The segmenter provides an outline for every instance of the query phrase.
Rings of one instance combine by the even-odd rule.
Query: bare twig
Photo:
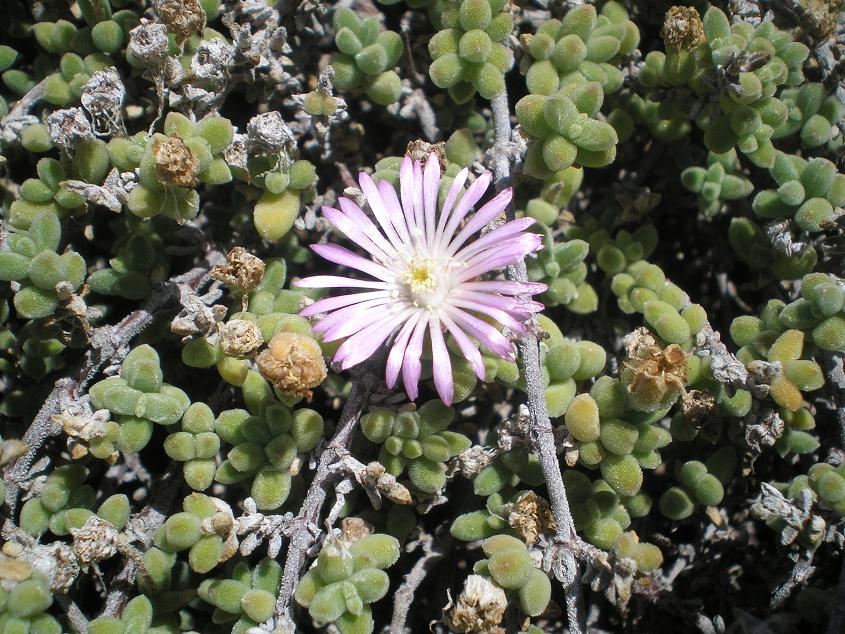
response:
[[[293,634],[297,630],[292,616],[291,599],[298,583],[308,550],[316,541],[320,533],[319,522],[320,514],[333,479],[341,475],[333,466],[346,452],[351,442],[353,433],[368,401],[370,393],[377,380],[367,363],[353,378],[352,388],[345,404],[334,436],[320,456],[316,472],[300,510],[290,527],[291,536],[276,604],[274,619],[282,632]]]
[[[585,618],[579,591],[572,588],[580,583],[578,564],[568,544],[577,537],[575,531],[555,447],[553,429],[548,415],[542,378],[538,340],[535,331],[531,330],[517,341],[524,368],[530,417],[529,433],[532,446],[539,458],[557,528],[555,538],[563,548],[554,573],[564,585],[566,593],[567,614],[571,634],[579,634],[585,631]],[[508,100],[506,91],[491,102],[495,133],[494,150],[492,154],[493,169],[496,189],[500,191],[511,185],[511,160],[513,148]],[[523,282],[528,280],[526,265],[523,260],[508,268],[508,278]],[[514,211],[512,204],[506,212],[511,219]]]
[[[64,611],[72,631],[81,634],[87,634],[88,630],[88,620],[74,601],[64,595],[57,595],[56,600]]]
[[[791,570],[789,576],[782,584],[778,585],[773,593],[770,601],[769,608],[773,611],[781,609],[791,597],[794,591],[798,588],[804,586],[809,578],[816,569],[812,564],[812,553],[809,559],[803,555],[798,558]],[[841,632],[841,630],[833,630],[836,632]]]
[[[417,589],[433,566],[445,555],[447,543],[435,544],[435,537],[426,533],[421,533],[419,540],[422,546],[422,555],[415,563],[411,570],[406,574],[401,585],[394,594],[394,609],[388,634],[404,634],[406,630],[406,623],[409,610],[414,599]],[[448,536],[443,539],[448,540]]]
[[[29,91],[16,101],[14,105],[6,115],[0,122],[0,131],[2,131],[9,125],[19,120],[26,118],[30,109],[34,107],[36,103],[41,100],[47,80],[45,79],[33,86]]]
[[[836,416],[839,432],[840,448],[845,450],[845,356],[841,353],[832,353],[828,359],[826,377],[832,388],[832,394],[834,401]]]
[[[15,512],[22,482],[26,481],[37,454],[46,441],[61,432],[61,425],[51,418],[77,399],[105,365],[119,361],[127,351],[128,343],[152,322],[155,315],[178,299],[180,286],[196,289],[207,279],[210,266],[201,266],[192,269],[186,273],[172,278],[155,291],[145,306],[129,314],[115,326],[108,325],[97,328],[91,334],[90,347],[83,358],[71,371],[58,380],[21,440],[28,446],[27,453],[5,468],[3,476],[7,488],[6,499],[11,516]]]
[[[838,353],[830,355],[827,373],[827,377],[833,387],[833,395],[840,438],[840,448],[845,449],[845,355]],[[828,628],[826,634],[837,634],[845,630],[845,556],[843,556],[841,570]]]
[[[154,534],[167,518],[181,483],[181,469],[178,464],[172,462],[155,487],[153,498],[139,513],[131,517],[124,532],[131,538],[141,543],[145,550],[153,544]],[[134,584],[138,571],[138,564],[133,558],[127,557],[123,567],[110,584],[103,611],[103,615],[115,617],[121,613],[134,588]]]

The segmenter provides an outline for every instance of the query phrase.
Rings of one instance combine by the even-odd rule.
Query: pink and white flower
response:
[[[509,187],[471,214],[491,183],[491,172],[483,173],[463,191],[469,173],[465,168],[456,176],[438,212],[438,195],[441,179],[439,160],[433,155],[424,166],[406,156],[401,166],[399,195],[386,180],[376,185],[370,176],[362,172],[358,181],[376,222],[350,199],[339,198],[340,210],[323,206],[324,218],[370,256],[366,258],[336,244],[314,244],[310,247],[325,260],[360,271],[371,280],[321,274],[298,281],[298,287],[365,289],[316,301],[301,312],[304,317],[325,314],[313,327],[327,341],[344,340],[333,359],[344,370],[361,363],[390,341],[386,367],[386,384],[394,388],[401,371],[404,388],[411,400],[417,399],[425,334],[430,338],[434,383],[441,400],[450,405],[454,391],[452,365],[443,332],[449,332],[478,377],[484,379],[484,363],[476,341],[504,359],[515,360],[515,344],[501,332],[504,327],[516,334],[525,333],[525,322],[544,305],[526,298],[547,289],[542,283],[478,279],[516,262],[541,248],[541,236],[525,232],[534,219],[524,218],[507,222],[479,236],[475,235],[505,211],[513,195]]]

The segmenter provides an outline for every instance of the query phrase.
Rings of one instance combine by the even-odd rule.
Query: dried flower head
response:
[[[628,357],[620,374],[620,378],[627,388],[630,395],[629,404],[640,411],[654,411],[672,402],[683,392],[687,374],[687,354],[676,344],[671,344],[664,348],[660,347],[647,329],[639,328],[626,338],[627,353]]]
[[[441,171],[445,171],[447,166],[446,151],[446,142],[430,143],[421,139],[408,142],[405,152],[413,161],[419,161],[424,164],[430,156],[435,155],[439,160]]]
[[[314,276],[298,281],[297,286],[308,288],[353,288],[370,290],[316,301],[301,312],[305,317],[328,313],[313,328],[327,342],[346,338],[333,358],[344,370],[361,363],[392,340],[386,366],[386,383],[393,388],[401,370],[405,391],[412,400],[417,398],[424,338],[429,333],[435,387],[443,403],[452,403],[454,387],[451,360],[443,332],[449,333],[479,378],[484,378],[484,362],[474,338],[491,351],[507,360],[515,360],[514,344],[500,331],[504,326],[517,335],[526,332],[524,323],[544,306],[524,297],[545,291],[545,284],[497,280],[480,281],[479,277],[510,265],[542,247],[540,235],[525,232],[534,219],[526,218],[508,222],[471,241],[472,237],[502,215],[512,197],[511,189],[505,189],[470,216],[470,211],[487,191],[492,175],[485,171],[463,192],[469,170],[458,172],[440,210],[437,205],[441,176],[439,160],[432,154],[423,170],[422,163],[405,156],[400,172],[400,193],[384,180],[376,185],[368,174],[360,174],[359,183],[377,224],[349,198],[339,198],[340,210],[323,206],[324,217],[371,257],[367,259],[337,244],[313,244],[310,248],[329,261],[358,270],[375,280],[333,276]]]
[[[63,431],[68,437],[68,445],[73,459],[80,459],[89,453],[89,443],[104,438],[109,434],[110,430],[116,423],[110,421],[110,412],[106,410],[99,410],[95,412],[71,412],[66,410],[50,417],[53,421],[62,425]],[[119,455],[116,449],[104,458],[109,464],[115,464]]]
[[[667,48],[675,50],[693,50],[705,42],[706,38],[702,21],[698,13],[694,7],[684,6],[673,6],[666,12],[661,35]]]
[[[186,188],[192,188],[196,185],[199,168],[198,160],[190,149],[180,137],[174,136],[167,137],[159,135],[153,139],[152,150],[156,173],[164,185]]]
[[[260,283],[265,271],[265,263],[259,258],[249,253],[244,247],[236,246],[229,252],[225,263],[214,266],[210,273],[211,277],[227,285],[239,288],[244,295],[256,287]]]
[[[346,517],[341,520],[340,534],[338,536],[339,540],[348,546],[362,538],[374,532],[374,527],[368,522],[363,519],[356,517]]]
[[[327,370],[320,346],[311,336],[282,331],[270,340],[268,348],[258,355],[257,362],[260,373],[278,389],[283,392],[295,394],[307,398],[311,397],[313,388],[321,384],[327,376]]]
[[[699,427],[703,424],[716,408],[716,399],[711,393],[705,390],[690,390],[683,395],[681,405],[684,418],[695,427]]]
[[[184,42],[187,38],[196,33],[201,33],[205,27],[206,21],[205,12],[199,0],[160,0],[157,5],[157,12],[161,21],[176,38],[177,43]]]
[[[254,356],[264,343],[260,330],[256,324],[250,321],[238,319],[233,319],[220,326],[220,345],[225,355],[237,358],[245,358]]]
[[[147,66],[160,67],[168,57],[168,47],[167,30],[164,25],[152,22],[145,18],[141,18],[141,24],[130,31],[130,38],[127,47],[127,53]]]
[[[460,633],[478,633],[497,634],[505,630],[499,626],[503,618],[507,605],[507,599],[504,590],[487,577],[472,574],[466,580],[463,588],[455,603],[447,608],[444,614],[444,622],[452,631]]]
[[[107,521],[102,519],[96,515],[91,515],[81,528],[71,528],[70,532],[73,537],[73,550],[83,568],[112,557],[118,552],[119,532]]]
[[[536,543],[540,535],[553,533],[557,528],[548,502],[543,498],[532,491],[528,491],[519,497],[517,501],[510,505],[507,521],[511,528],[529,545]]]

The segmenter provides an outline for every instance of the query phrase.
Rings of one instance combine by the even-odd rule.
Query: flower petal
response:
[[[369,300],[384,298],[389,298],[390,292],[386,291],[377,291],[347,294],[319,300],[305,307],[299,314],[300,316],[307,317],[322,313],[326,313],[341,308]]]
[[[316,276],[311,276],[294,281],[292,285],[299,288],[360,288],[383,289],[389,288],[389,284],[380,281],[362,280],[340,276],[324,275],[318,275]]]
[[[400,167],[400,190],[403,214],[404,215],[411,239],[415,239],[414,229],[417,225],[415,206],[415,194],[416,186],[413,161],[409,156],[405,156]]]
[[[525,282],[505,280],[491,280],[487,281],[483,281],[465,282],[460,285],[462,289],[483,291],[486,292],[497,292],[510,295],[524,295],[526,296],[538,294],[545,292],[548,288],[546,284],[538,282]]]
[[[452,209],[458,197],[462,191],[463,186],[468,176],[469,172],[468,168],[463,168],[455,177],[444,201],[440,214],[436,230],[434,246],[436,254],[442,253],[448,243],[444,238],[444,230],[447,222],[451,214]]]
[[[396,232],[390,219],[390,215],[379,191],[369,174],[363,172],[359,174],[359,185],[366,198],[368,204],[383,231],[396,250],[400,249],[401,241]]]
[[[461,249],[455,254],[455,258],[462,260],[466,260],[474,255],[492,247],[513,236],[521,234],[529,227],[536,222],[533,218],[521,218],[504,224],[491,231],[488,232]]]
[[[345,370],[357,365],[372,356],[393,333],[396,328],[402,323],[405,315],[389,315],[382,319],[377,321],[349,338],[339,348],[334,358],[341,363],[341,369]]]
[[[395,387],[402,364],[409,339],[418,322],[418,317],[411,316],[406,322],[396,337],[387,358],[385,374],[385,380],[388,388],[392,389]]]
[[[338,201],[342,211],[350,220],[353,224],[358,225],[364,234],[369,238],[380,248],[383,253],[387,254],[391,257],[395,257],[396,251],[368,215],[353,201],[341,196]]]
[[[423,188],[423,176],[422,167],[420,161],[416,160],[413,162],[414,174],[414,188],[413,192],[415,220],[415,227],[411,230],[419,232],[421,239],[424,235],[424,228],[425,224],[424,213]]]
[[[406,348],[402,368],[403,386],[410,400],[415,401],[419,394],[418,386],[421,373],[421,365],[420,358],[422,353],[423,343],[423,336],[425,332],[427,323],[426,319],[419,319],[410,338]]]
[[[508,188],[503,190],[478,210],[450,243],[446,251],[447,255],[452,255],[474,234],[478,232],[491,221],[505,211],[512,199],[512,189]]]
[[[364,250],[384,261],[391,259],[385,251],[373,241],[362,225],[351,218],[339,210],[324,206],[322,209],[323,215],[328,221],[348,238]],[[395,257],[395,252],[391,247],[390,251]]]
[[[487,304],[455,297],[450,297],[449,302],[451,306],[471,310],[491,317],[518,334],[522,334],[526,331],[523,323],[513,315],[506,311]]]
[[[363,301],[358,304],[335,310],[312,327],[312,331],[323,335],[323,340],[328,342],[348,336],[371,324],[374,318],[380,318],[385,315],[385,306],[389,304],[389,300],[381,299]]]
[[[441,321],[447,328],[454,338],[459,348],[479,379],[484,381],[486,372],[482,356],[477,346],[466,334],[444,311],[440,316]]]
[[[370,260],[364,258],[339,245],[333,244],[311,244],[310,248],[325,259],[338,264],[359,270],[385,282],[392,281],[393,275],[384,267]]]
[[[437,318],[433,317],[429,320],[429,328],[432,351],[432,367],[435,386],[441,401],[447,406],[452,404],[454,393],[454,385],[451,361],[441,329],[440,323]]]
[[[481,198],[489,186],[492,176],[489,171],[485,171],[469,186],[460,199],[450,217],[444,230],[443,240],[450,241],[460,223],[467,214]]]
[[[437,204],[441,174],[439,159],[435,153],[431,153],[425,166],[423,181],[423,189],[424,215],[425,241],[429,248],[432,248],[435,235]]]
[[[459,282],[468,281],[485,273],[502,268],[509,265],[514,264],[526,255],[542,248],[542,236],[528,233],[506,241],[489,252],[476,255],[466,262],[466,268],[458,271],[455,276],[455,280]]]
[[[467,332],[493,352],[510,361],[514,361],[515,357],[513,344],[500,332],[489,324],[458,308],[448,306],[446,310],[448,315]]]
[[[477,272],[479,266],[484,267],[490,262],[505,262],[496,265],[492,268],[485,268],[483,272],[493,271],[515,263],[522,258],[542,247],[532,238],[533,234],[523,234],[503,241],[499,244],[493,245],[484,251],[476,254],[465,260],[461,260],[463,268],[457,271],[456,278],[462,281],[476,277],[481,274]],[[474,275],[466,276],[470,270],[475,271]]]
[[[465,299],[487,305],[507,311],[513,314],[525,314],[527,317],[534,313],[541,312],[545,307],[542,303],[525,299],[491,293],[474,291],[459,287],[449,298]]]
[[[395,189],[387,180],[380,180],[377,185],[387,208],[390,213],[390,218],[399,236],[403,243],[410,246],[411,240],[403,210]]]

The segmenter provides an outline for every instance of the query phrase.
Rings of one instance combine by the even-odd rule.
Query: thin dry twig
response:
[[[61,606],[66,616],[71,629],[78,634],[87,634],[88,630],[88,620],[75,602],[65,595],[56,595],[56,602]]]
[[[297,631],[292,612],[291,599],[298,584],[307,553],[320,534],[319,521],[322,508],[332,481],[340,475],[332,466],[347,452],[355,429],[368,402],[370,393],[378,380],[371,370],[372,364],[366,364],[353,375],[352,389],[345,403],[334,436],[320,456],[316,472],[300,510],[290,527],[291,536],[283,569],[283,575],[276,603],[274,618],[280,631],[291,634]]]
[[[201,286],[208,277],[209,268],[216,252],[212,252],[207,258],[208,265],[194,268],[184,274],[173,277],[154,291],[148,302],[141,308],[129,314],[116,325],[106,325],[93,330],[90,339],[90,347],[81,361],[63,377],[57,380],[55,386],[21,439],[28,447],[27,452],[4,469],[3,476],[7,488],[6,499],[11,516],[16,510],[21,484],[27,480],[31,468],[40,449],[48,439],[61,433],[61,425],[51,418],[65,409],[67,405],[76,401],[101,370],[109,363],[119,362],[128,351],[128,343],[153,321],[155,315],[178,300],[180,286],[195,290]]]
[[[833,394],[840,439],[841,448],[845,450],[845,355],[837,353],[831,355],[827,373],[827,377],[833,387]],[[842,565],[835,597],[828,627],[827,634],[837,634],[845,630],[845,556],[842,556]]]
[[[402,583],[394,594],[394,609],[388,634],[403,634],[407,631],[406,624],[409,611],[414,600],[416,591],[428,573],[447,551],[448,537],[443,538],[444,543],[435,544],[435,537],[423,532],[418,538],[423,550],[421,557],[417,560],[412,568],[405,576]]]
[[[517,344],[524,367],[530,416],[529,432],[531,443],[539,458],[549,494],[549,500],[556,523],[556,541],[563,547],[555,575],[564,583],[570,632],[577,634],[585,631],[586,621],[580,594],[574,587],[581,583],[577,560],[567,545],[577,537],[556,452],[553,429],[548,415],[543,384],[538,341],[535,331],[530,328],[527,334],[519,338]],[[511,185],[511,158],[513,150],[510,111],[506,91],[491,102],[495,133],[493,153],[493,170],[496,189],[500,191]],[[524,260],[508,268],[508,278],[523,282],[528,280],[526,264]],[[509,218],[513,217],[514,210],[512,204],[507,211]]]
[[[131,517],[127,525],[125,532],[138,541],[147,549],[153,544],[154,533],[166,520],[181,485],[181,467],[176,463],[172,463],[158,481],[154,489],[155,493],[147,505],[137,514]],[[134,583],[139,570],[138,563],[134,558],[126,557],[123,567],[113,579],[106,597],[103,615],[115,617],[121,613],[135,587]]]

